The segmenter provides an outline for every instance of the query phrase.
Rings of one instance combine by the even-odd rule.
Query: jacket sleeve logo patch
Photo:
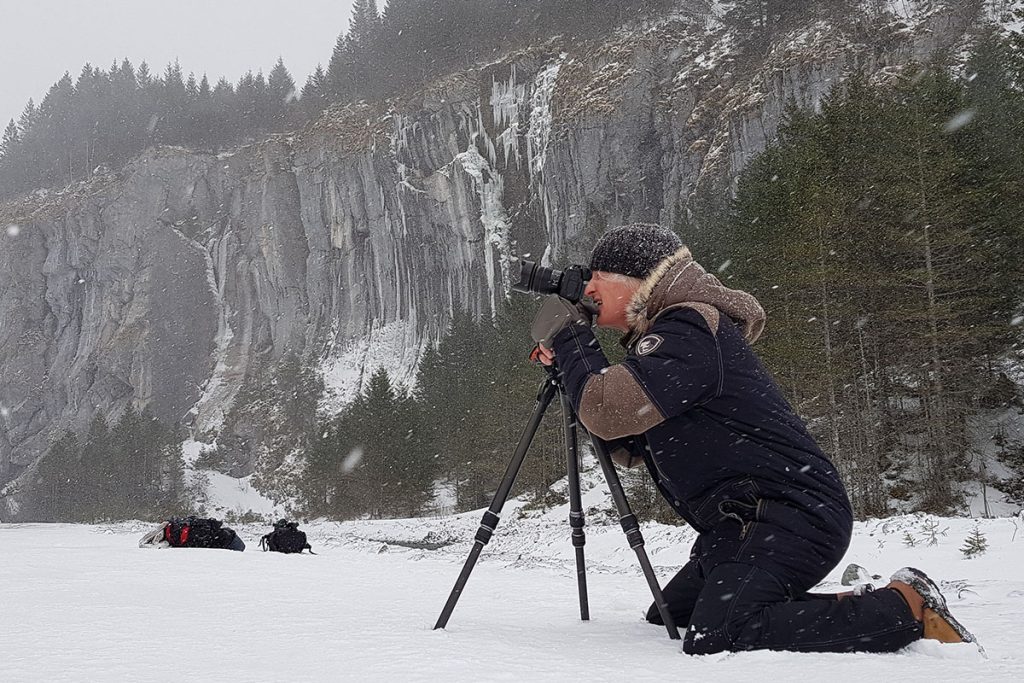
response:
[[[660,336],[656,334],[649,334],[641,339],[637,344],[636,349],[637,355],[647,355],[655,351],[663,343],[664,339]]]

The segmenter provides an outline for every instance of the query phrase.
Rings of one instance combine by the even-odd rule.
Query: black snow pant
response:
[[[686,628],[683,646],[687,654],[710,654],[725,651],[764,649],[815,652],[892,652],[922,637],[923,629],[898,591],[881,588],[861,596],[848,596],[840,600],[835,596],[808,593],[841,559],[850,538],[822,538],[821,525],[808,524],[793,533],[794,524],[774,524],[763,503],[748,509],[749,517],[739,520],[725,518],[697,539],[689,561],[665,587],[662,593],[679,628]],[[651,605],[646,620],[658,624],[663,623],[655,606]],[[790,523],[785,512],[779,517]]]

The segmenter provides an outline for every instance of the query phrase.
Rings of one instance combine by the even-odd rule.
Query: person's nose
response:
[[[587,284],[584,291],[585,296],[593,298],[597,290],[592,279]]]

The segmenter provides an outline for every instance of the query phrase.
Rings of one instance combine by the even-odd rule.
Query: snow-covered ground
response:
[[[774,680],[1024,681],[1024,647],[1020,644],[1024,601],[1024,520],[1012,517],[978,522],[991,547],[978,559],[964,560],[959,550],[975,521],[910,516],[860,523],[848,558],[883,576],[906,564],[917,565],[943,581],[954,612],[975,633],[988,651],[985,660],[969,645],[919,643],[895,655],[830,655],[760,652],[690,658],[660,629],[641,621],[649,600],[648,589],[616,525],[587,527],[591,622],[579,621],[574,568],[563,508],[529,518],[511,508],[481,558],[445,631],[431,630],[467,554],[480,514],[430,519],[307,524],[316,555],[288,556],[258,551],[258,537],[269,529],[258,526],[236,528],[249,546],[245,553],[192,549],[142,550],[136,544],[148,524],[92,525],[0,524],[0,681],[79,681],[610,680]],[[651,524],[644,529],[649,551],[663,584],[685,559],[692,531]],[[822,587],[838,590],[839,567]]]

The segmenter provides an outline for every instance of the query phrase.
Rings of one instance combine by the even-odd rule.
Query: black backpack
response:
[[[275,523],[272,531],[261,538],[260,547],[265,551],[270,551],[286,553],[300,553],[304,550],[309,549],[311,554],[314,554],[304,532],[298,529],[298,523],[281,519]]]
[[[190,516],[183,518],[171,518],[164,529],[164,539],[173,547],[227,548],[232,545],[236,535],[232,529],[223,526],[220,520]]]

